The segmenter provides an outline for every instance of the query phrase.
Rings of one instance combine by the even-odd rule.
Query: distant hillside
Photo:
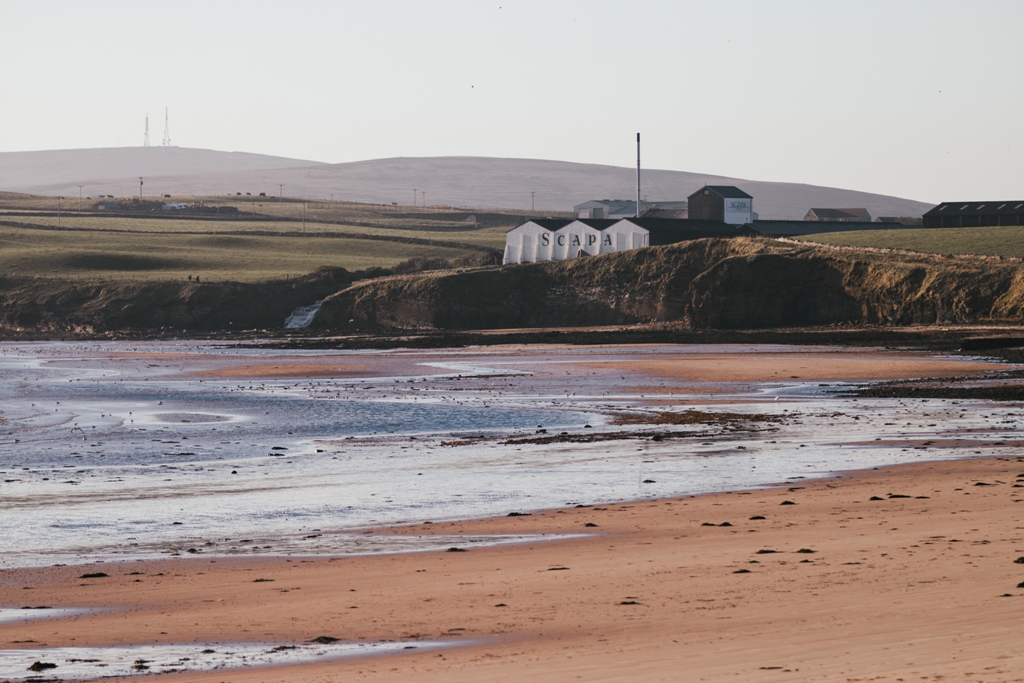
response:
[[[225,152],[213,150],[158,146],[57,150],[0,153],[0,190],[17,190],[43,194],[78,194],[78,184],[83,185],[83,192],[94,194],[115,194],[99,189],[106,183],[122,186],[129,180],[134,180],[134,191],[138,192],[138,176],[176,175],[209,172],[233,172],[260,169],[276,169],[314,166],[319,162],[240,152]]]
[[[412,204],[413,190],[426,191],[426,204],[530,210],[533,191],[537,212],[566,210],[588,199],[633,198],[636,172],[632,168],[544,160],[467,157],[397,158],[335,164],[323,164],[255,155],[174,148],[123,148],[119,149],[0,154],[0,189],[47,194],[77,195],[79,183],[88,194],[135,195],[138,191],[138,174],[146,176],[146,190],[152,194],[203,195],[265,192],[275,196],[283,183],[285,196],[381,203]],[[754,196],[754,208],[762,218],[801,219],[811,207],[864,207],[874,216],[919,216],[932,205],[890,196],[802,184],[756,181],[679,171],[645,170],[642,176],[643,193],[650,201],[684,199],[705,184],[736,184]],[[101,160],[139,153],[137,165],[117,176],[111,170],[115,165]],[[51,176],[47,176],[42,158],[31,155],[52,155]],[[157,162],[180,158],[180,164],[162,171]],[[64,155],[77,160],[74,170],[62,167]],[[153,170],[145,170],[143,161],[153,160]],[[90,153],[97,159],[93,168],[88,160]],[[187,166],[193,154],[195,166]],[[168,160],[158,156],[170,152]]]

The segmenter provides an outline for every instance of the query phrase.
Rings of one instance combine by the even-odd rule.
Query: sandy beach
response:
[[[826,680],[1022,680],[1024,657],[1015,646],[1024,631],[1020,618],[1024,569],[1014,561],[1024,554],[1021,495],[1014,482],[1024,471],[1024,458],[986,459],[903,465],[786,487],[642,503],[559,509],[533,515],[405,528],[405,533],[583,533],[585,538],[496,548],[340,559],[188,560],[87,567],[110,574],[110,578],[82,580],[82,567],[4,571],[0,599],[5,603],[88,606],[114,610],[107,613],[0,627],[0,642],[9,647],[145,643],[238,641],[301,642],[325,635],[347,640],[471,639],[470,645],[442,651],[290,666],[171,676],[181,681],[445,681]]]
[[[363,529],[364,536],[442,536],[464,552],[433,551],[359,556],[232,555],[0,570],[0,606],[92,608],[93,612],[64,618],[0,623],[0,649],[182,644],[266,643],[268,648],[307,643],[323,635],[348,643],[449,641],[452,647],[301,664],[163,675],[181,681],[646,681],[1024,680],[1024,656],[1014,646],[1024,631],[1019,615],[1024,598],[1024,522],[1024,457],[1017,456],[1013,407],[971,403],[978,419],[939,438],[928,419],[959,419],[967,407],[930,408],[889,428],[875,407],[854,415],[832,413],[835,444],[844,449],[914,449],[921,461],[748,490],[563,507],[516,515]],[[576,351],[552,347],[519,350],[475,349],[314,358],[276,354],[263,358],[205,355],[184,366],[172,354],[145,356],[146,370],[188,377],[347,377],[349,368],[364,377],[438,376],[428,382],[370,385],[361,390],[395,397],[433,386],[443,396],[465,386],[491,402],[502,392],[570,399],[565,377],[582,396],[610,389],[632,396],[620,405],[689,406],[693,394],[733,393],[748,405],[764,405],[771,397],[737,393],[770,382],[788,383],[920,377],[976,377],[1012,366],[931,354],[822,348],[698,349],[659,348]],[[457,539],[493,534],[563,534],[571,537],[484,548]],[[647,442],[623,445],[662,459],[696,451],[697,445]],[[707,457],[739,464],[743,440],[725,436],[731,450],[708,445]],[[802,443],[781,446],[768,435],[756,438],[773,453],[798,458]],[[987,454],[985,458],[924,461],[956,449]],[[530,371],[514,375],[460,375],[463,367]],[[810,398],[785,398],[774,406],[797,408]]]

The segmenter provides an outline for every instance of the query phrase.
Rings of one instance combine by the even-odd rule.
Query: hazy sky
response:
[[[595,1],[338,2],[94,1],[0,0],[0,151],[141,145],[147,112],[153,144],[161,143],[164,106],[169,107],[172,145],[245,151],[333,162],[400,156],[467,155],[538,158],[632,166],[636,131],[643,133],[645,166],[767,180],[802,182],[891,194],[922,200],[1024,198],[1024,1],[831,1],[693,2]]]

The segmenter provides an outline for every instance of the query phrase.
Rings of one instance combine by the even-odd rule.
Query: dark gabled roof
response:
[[[853,218],[862,216],[867,211],[863,209],[846,209],[824,208],[813,208],[808,211],[813,213],[819,218]]]
[[[647,218],[672,219],[680,219],[685,218],[688,214],[688,208],[666,209],[656,209],[649,209],[643,213],[642,217]]]
[[[572,222],[575,219],[549,219],[529,218],[514,227],[518,227],[526,223],[531,222],[549,230],[554,231]]]
[[[603,230],[618,222],[623,219],[615,218],[617,219],[576,219],[576,221],[566,221],[566,224],[578,221],[598,230]]]
[[[999,201],[971,202],[944,202],[925,213],[924,216],[940,217],[947,216],[1013,215],[1024,213],[1024,200],[1003,200]]]
[[[757,231],[746,225],[735,225],[713,220],[693,219],[680,219],[644,217],[623,219],[649,231],[649,245],[654,246],[676,243],[687,240],[716,237],[731,237],[756,235]]]
[[[691,196],[701,193],[704,189],[708,189],[725,198],[752,198],[752,196],[734,186],[713,186],[709,185],[690,195]]]

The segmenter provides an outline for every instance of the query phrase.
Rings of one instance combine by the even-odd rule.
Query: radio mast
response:
[[[162,145],[166,147],[170,147],[170,142],[168,116],[168,111],[165,106],[165,127]]]

